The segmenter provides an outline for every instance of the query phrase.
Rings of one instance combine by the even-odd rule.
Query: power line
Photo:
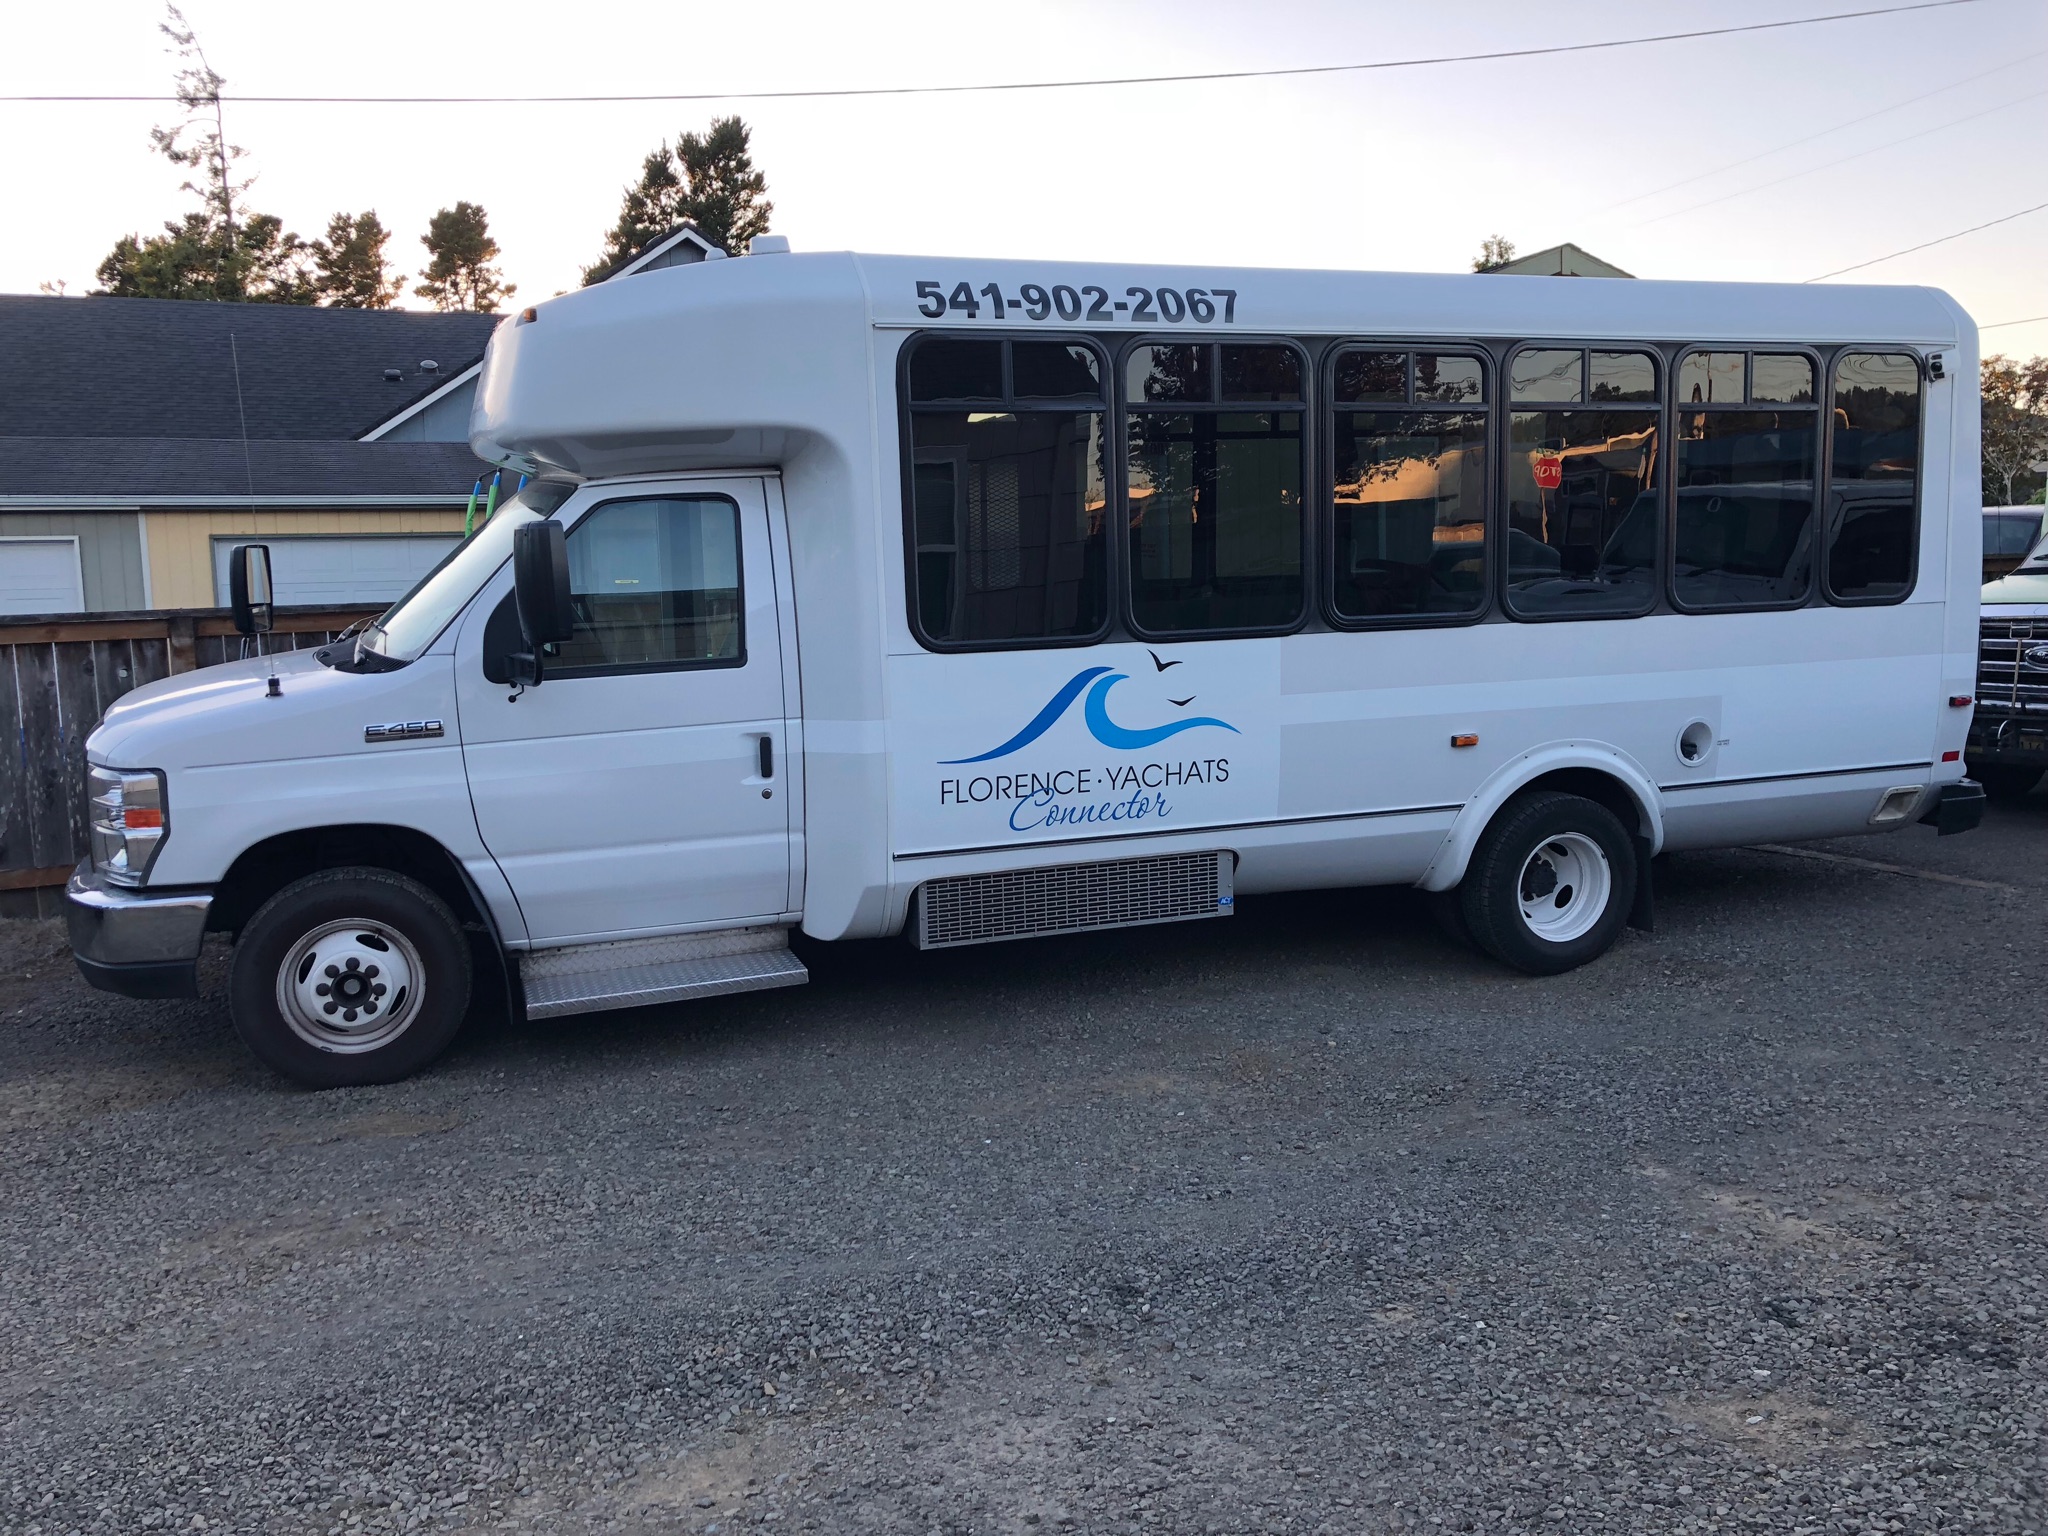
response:
[[[2048,209],[2047,201],[1951,234],[1805,280],[1812,283],[1856,271],[1955,240],[1976,232],[2012,221],[2027,215]]]
[[[1636,229],[1711,207],[1845,164],[1918,139],[2036,100],[2048,94],[2048,90],[2038,90],[1994,107],[1985,109],[1917,131],[1818,165],[1792,172],[1765,182],[1731,192],[1637,222],[1626,227]]]
[[[394,105],[529,105],[675,103],[706,101],[758,101],[1009,92],[1299,77],[1514,59],[1617,49],[1666,42],[1749,33],[1981,3],[1977,0],[1917,0],[1911,3],[1800,18],[1592,42],[1347,64],[1165,75],[968,84],[766,91],[542,96],[370,96],[232,95],[221,99],[241,104]],[[167,102],[178,98],[159,94],[34,94],[0,96],[0,103],[86,103]]]
[[[1729,162],[1650,191],[1639,193],[1597,210],[1597,214],[1610,213],[1648,199],[1663,195],[1804,145],[1999,73],[2004,72],[2048,55],[2048,50],[2040,50],[1984,71],[1850,119],[1733,162]]]
[[[1977,326],[1980,331],[2048,321],[2048,315],[1999,322]]]

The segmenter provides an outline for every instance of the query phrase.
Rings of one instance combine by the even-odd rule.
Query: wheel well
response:
[[[322,869],[368,865],[414,878],[442,899],[466,926],[475,924],[494,931],[458,862],[436,840],[412,828],[366,824],[313,828],[282,834],[251,846],[236,859],[217,888],[208,919],[208,928],[238,934],[249,918],[275,893],[294,881]]]
[[[1624,781],[1597,769],[1580,767],[1554,770],[1536,777],[1517,791],[1517,796],[1536,790],[1552,790],[1577,795],[1601,805],[1612,813],[1634,836],[1643,837],[1649,834],[1644,808]]]

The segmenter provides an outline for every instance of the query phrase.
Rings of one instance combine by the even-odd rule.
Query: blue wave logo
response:
[[[1127,680],[1127,676],[1102,665],[1082,670],[1061,687],[1018,733],[997,747],[978,755],[954,760],[942,760],[942,765],[976,764],[1008,756],[1032,744],[1064,716],[1085,690],[1084,722],[1097,741],[1110,748],[1127,751],[1143,750],[1184,732],[1203,727],[1218,727],[1239,735],[1237,728],[1218,718],[1206,716],[1192,717],[1153,727],[1131,728],[1119,724],[1108,716],[1107,697],[1116,684]]]

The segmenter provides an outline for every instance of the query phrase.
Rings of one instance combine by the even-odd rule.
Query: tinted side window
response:
[[[1601,408],[1515,409],[1510,413],[1506,462],[1507,536],[1507,607],[1518,618],[1623,616],[1645,612],[1654,604],[1661,523],[1657,482],[1660,442],[1656,360],[1648,353],[1541,350],[1519,352],[1509,365],[1519,393],[1516,404],[1547,400],[1600,402]]]
[[[1485,604],[1486,536],[1484,370],[1478,358],[1462,354],[1401,352],[1359,348],[1341,352],[1335,363],[1332,432],[1334,467],[1334,609],[1341,618],[1360,619],[1476,613]]]
[[[1674,433],[1676,510],[1672,593],[1679,606],[1706,611],[1798,605],[1812,587],[1818,427],[1809,360],[1798,354],[1716,351],[1690,354],[1679,365],[1680,393]]]
[[[1921,385],[1918,361],[1910,354],[1862,353],[1838,356],[1834,368],[1832,461],[1828,495],[1826,577],[1828,595],[1840,601],[1881,601],[1902,599],[1910,588],[1917,538],[1917,498]]]
[[[1086,639],[1100,630],[1108,618],[1107,530],[1101,373],[1094,349],[1076,343],[939,338],[916,340],[907,368],[910,456],[906,492],[913,622],[922,637],[945,645]]]
[[[1283,628],[1298,620],[1305,605],[1303,418],[1300,357],[1289,347],[1250,344],[1137,347],[1127,360],[1126,447],[1131,617],[1136,628],[1156,634]]]
[[[554,648],[548,666],[550,677],[600,670],[741,664],[744,660],[743,606],[738,508],[724,497],[660,497],[611,502],[592,510],[566,537],[575,623],[572,637]]]

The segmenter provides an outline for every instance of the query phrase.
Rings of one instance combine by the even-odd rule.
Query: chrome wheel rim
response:
[[[1550,943],[1564,943],[1581,937],[1597,924],[1608,905],[1612,889],[1612,872],[1605,853],[1591,836],[1569,831],[1540,842],[1524,863],[1518,882],[1518,903],[1525,923],[1534,935]]]
[[[323,1051],[352,1055],[381,1048],[401,1036],[417,1017],[423,998],[424,967],[415,946],[398,930],[378,921],[356,918],[326,923],[307,933],[290,947],[279,968],[276,988],[278,1009],[298,1038]]]

